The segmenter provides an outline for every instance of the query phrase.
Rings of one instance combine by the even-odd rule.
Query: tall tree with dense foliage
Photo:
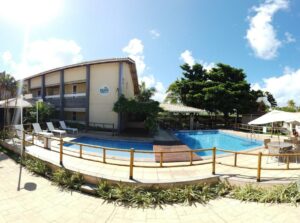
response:
[[[257,110],[257,105],[256,101],[257,97],[264,94],[260,91],[255,91],[250,89],[250,85],[246,80],[246,76],[243,70],[224,64],[220,63],[209,71],[205,70],[201,64],[196,64],[192,66],[185,64],[181,66],[183,77],[171,84],[168,90],[168,94],[175,95],[183,104],[194,107],[204,109],[213,113],[222,112],[225,118],[231,113],[236,111],[239,113],[249,113]]]
[[[145,82],[142,82],[139,86],[139,92],[136,96],[136,99],[141,102],[145,102],[149,101],[156,91],[157,90],[153,87],[149,88],[147,88]]]
[[[14,77],[9,74],[6,74],[4,71],[0,76],[0,98],[1,100],[5,100],[4,109],[4,115],[3,120],[4,118],[4,124],[6,124],[7,118],[7,111],[6,107],[8,102],[8,99],[15,97],[16,97],[18,86],[18,84]]]
[[[266,91],[265,94],[265,95],[267,98],[267,99],[271,105],[272,109],[273,108],[277,107],[277,102],[273,96],[270,92]]]
[[[151,98],[154,94],[156,90],[155,88],[146,88],[145,82],[141,82],[143,83],[139,86],[139,92],[134,99],[128,99],[123,95],[121,95],[116,103],[114,104],[113,111],[120,113],[134,114],[135,115],[144,117],[144,121],[146,129],[148,129],[151,134],[153,134],[157,131],[158,127],[157,119],[158,115],[158,113],[162,110],[159,106],[159,102],[152,100]]]

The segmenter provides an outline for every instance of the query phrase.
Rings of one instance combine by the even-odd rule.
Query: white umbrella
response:
[[[6,100],[4,100],[0,101],[0,108],[21,108],[21,107],[23,108],[32,107],[32,103],[31,100],[29,100],[23,99],[23,101],[20,97],[18,98],[13,98]]]
[[[248,124],[253,125],[259,125],[271,123],[278,122],[286,122],[298,120],[300,121],[300,117],[297,113],[286,112],[282,111],[274,110],[270,112],[269,112],[266,114],[248,123]],[[297,116],[295,115],[297,114]]]

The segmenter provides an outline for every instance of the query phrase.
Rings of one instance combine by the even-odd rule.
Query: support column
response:
[[[192,112],[190,115],[190,130],[193,130],[194,128],[194,115]]]
[[[31,92],[31,79],[28,79],[28,94],[32,93]]]
[[[45,95],[46,97],[45,92],[46,94],[45,87],[45,75],[42,75],[41,80],[42,84],[41,82],[41,97],[43,100],[44,102],[45,99]]]
[[[85,112],[85,116],[86,130],[88,129],[89,123],[89,110],[90,94],[90,65],[86,65],[86,99]]]
[[[64,95],[65,94],[64,90],[65,92],[64,87],[64,70],[61,70],[60,73],[60,119],[63,120],[64,120]]]
[[[123,62],[119,62],[119,75],[118,92],[118,97],[120,97],[123,93],[123,87],[122,83],[123,79]],[[123,125],[122,127],[122,114],[120,111],[118,114],[118,130],[117,128],[118,133],[120,133],[122,129]]]

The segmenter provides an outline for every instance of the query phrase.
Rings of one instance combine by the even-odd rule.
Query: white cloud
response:
[[[128,56],[134,60],[136,64],[137,70],[139,74],[143,74],[146,67],[146,65],[144,61],[144,53],[143,55],[144,46],[141,40],[136,38],[134,38],[129,41],[128,45],[123,48],[123,52],[127,54],[128,54]]]
[[[25,47],[23,55],[21,61],[16,61],[10,51],[7,51],[2,54],[2,59],[4,63],[8,68],[8,71],[18,79],[24,78],[31,75],[57,67],[75,63],[79,62],[83,59],[80,46],[73,40],[55,39],[54,38],[47,40],[40,40],[31,42]]]
[[[160,34],[157,30],[153,29],[149,31],[150,35],[151,35],[152,39],[156,39],[160,37]]]
[[[180,58],[180,59],[184,61],[185,64],[186,62],[189,66],[193,66],[195,64],[195,60],[193,56],[192,57],[192,52],[188,50],[185,50],[185,51],[181,53]]]
[[[215,63],[211,62],[206,62],[202,60],[199,61],[199,62],[203,67],[205,69],[208,71],[212,69],[212,68],[216,66]]]
[[[286,38],[285,41],[287,43],[291,43],[296,42],[296,40],[292,34],[288,32],[285,32],[284,34]]]
[[[278,39],[277,40],[276,31],[272,25],[272,21],[274,14],[278,11],[283,9],[287,9],[289,4],[288,0],[267,0],[258,7],[253,7],[253,9],[256,13],[254,16],[249,18],[250,26],[247,32],[246,38],[255,54],[259,58],[268,60],[276,57],[278,49],[283,43]]]
[[[154,76],[151,74],[146,74],[144,73],[147,66],[144,60],[145,59],[144,54],[144,46],[141,40],[136,38],[134,38],[129,41],[128,45],[123,48],[122,51],[135,61],[137,69],[139,82],[145,82],[147,88],[154,87],[156,88],[156,92],[154,96],[153,97],[154,100],[160,101],[160,102],[164,100],[166,94],[166,90],[162,83],[160,81],[156,80]]]
[[[181,53],[180,58],[180,59],[184,61],[184,63],[186,63],[191,66],[193,66],[196,62],[195,58],[192,56],[192,52],[189,50],[185,50],[185,51]],[[214,66],[215,68],[215,63],[211,62],[207,62],[203,60],[199,60],[199,62],[203,67],[203,68],[207,70],[211,70]]]
[[[287,101],[291,99],[299,103],[300,99],[300,90],[299,86],[300,80],[300,69],[296,70],[294,70],[290,68],[285,68],[283,74],[279,76],[263,79],[263,83],[261,84],[256,83],[252,85],[252,88],[257,90],[258,89],[271,92],[277,101],[280,106],[282,106],[286,105]]]

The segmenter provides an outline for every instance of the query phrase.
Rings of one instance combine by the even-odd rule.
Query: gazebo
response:
[[[190,130],[192,130],[194,125],[194,116],[195,114],[206,115],[207,113],[205,110],[192,107],[181,105],[183,104],[175,104],[161,103],[160,106],[164,111],[175,114],[185,114],[190,116]]]

